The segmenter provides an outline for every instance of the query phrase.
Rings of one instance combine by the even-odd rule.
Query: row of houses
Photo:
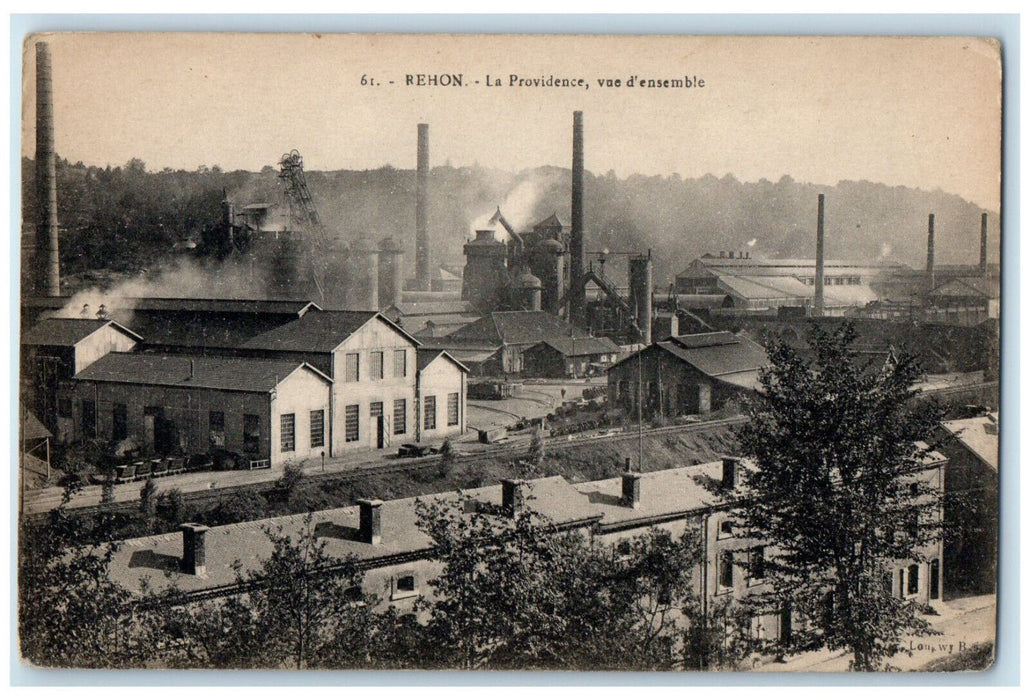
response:
[[[48,318],[26,331],[22,338],[22,375],[27,381],[31,406],[61,443],[97,437],[115,443],[129,438],[146,453],[161,455],[205,453],[225,449],[271,467],[293,460],[338,456],[350,450],[387,448],[402,443],[440,440],[467,431],[467,368],[444,350],[428,349],[380,313],[369,311],[324,311],[309,304],[298,314],[257,314],[258,322],[237,326],[232,302],[223,304],[218,319],[204,318],[202,334],[173,308],[165,322],[169,333],[158,333],[154,342],[112,319]],[[159,326],[151,309],[149,327]]]
[[[557,530],[579,532],[593,544],[619,555],[619,543],[657,527],[677,537],[695,532],[704,554],[692,576],[699,598],[705,604],[743,598],[764,584],[762,574],[742,562],[741,551],[758,558],[772,555],[759,540],[750,539],[733,521],[733,491],[746,471],[736,458],[728,457],[716,462],[647,473],[627,472],[615,478],[573,484],[558,476],[525,481],[505,480],[500,485],[422,498],[444,501],[465,497],[464,513],[483,510],[509,517],[522,509],[531,509],[551,522]],[[305,529],[307,516],[297,515],[219,527],[184,524],[179,532],[123,541],[116,546],[109,570],[112,580],[134,593],[173,587],[196,600],[236,594],[239,572],[256,572],[273,548],[266,533],[270,528],[297,538]],[[415,498],[386,501],[362,500],[355,506],[313,513],[310,527],[327,554],[336,559],[354,558],[365,572],[365,591],[381,596],[383,603],[411,612],[420,596],[431,596],[429,583],[440,571],[430,536],[418,528]],[[943,549],[939,542],[925,547],[918,560],[893,562],[888,573],[890,589],[899,597],[927,604],[942,597]],[[772,611],[756,617],[752,628],[769,637],[789,634],[793,622],[788,611]],[[910,475],[936,493],[943,487],[945,457],[933,452],[921,470]]]

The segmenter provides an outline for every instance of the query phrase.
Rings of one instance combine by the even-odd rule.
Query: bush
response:
[[[222,498],[214,508],[206,513],[204,519],[208,525],[218,525],[260,519],[270,515],[268,501],[258,492],[234,492]]]

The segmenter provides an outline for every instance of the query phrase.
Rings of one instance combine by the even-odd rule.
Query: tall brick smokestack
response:
[[[570,248],[570,284],[575,284],[585,274],[586,260],[583,226],[583,196],[584,160],[583,115],[582,111],[574,111],[573,118],[572,188]],[[582,289],[569,300],[569,319],[574,322],[582,319],[585,312],[585,289]]]
[[[934,255],[935,242],[934,241],[934,214],[930,213],[928,217],[927,261],[926,266],[926,274],[928,287],[927,291],[931,291],[935,286]]]
[[[818,317],[823,315],[824,309],[824,213],[825,195],[821,193],[818,196],[817,227],[816,256],[815,297],[814,300],[814,315]]]
[[[979,271],[982,276],[987,277],[987,213],[982,213],[981,218],[980,245]]]
[[[36,145],[35,159],[36,193],[38,212],[36,255],[36,293],[51,297],[60,296],[59,233],[57,210],[56,156],[54,140],[54,123],[52,85],[52,65],[48,44],[39,41],[36,45]]]
[[[428,235],[428,194],[429,172],[429,124],[419,123],[417,129],[418,133],[417,150],[416,216],[416,276],[417,286],[420,291],[431,291],[430,254]]]

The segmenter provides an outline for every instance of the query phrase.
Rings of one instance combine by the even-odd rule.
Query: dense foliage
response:
[[[954,195],[872,183],[843,181],[831,187],[796,182],[787,175],[777,181],[741,182],[732,175],[683,179],[679,175],[618,177],[612,172],[586,176],[585,212],[592,250],[654,250],[656,280],[666,280],[682,270],[692,258],[711,250],[713,232],[724,236],[720,247],[771,257],[812,257],[816,194],[827,193],[827,256],[875,259],[884,256],[917,266],[924,257],[926,211],[937,213],[937,254],[939,262],[975,262],[980,209]],[[58,161],[58,202],[62,233],[62,269],[66,274],[110,270],[137,272],[166,261],[187,239],[199,244],[194,253],[214,258],[226,252],[219,230],[224,192],[239,206],[257,202],[282,202],[282,187],[272,166],[256,173],[202,167],[195,171],[147,171],[144,163],[135,159],[122,166],[104,168]],[[455,168],[445,165],[432,168],[430,184],[430,229],[437,261],[461,261],[461,248],[476,219],[490,215],[499,204],[515,227],[528,227],[555,212],[568,225],[571,176],[566,168],[544,167],[513,173],[478,167]],[[364,171],[308,172],[307,182],[327,228],[347,242],[392,236],[407,240],[414,230],[415,172],[387,167]],[[22,170],[23,217],[34,222],[33,161],[24,158]],[[738,241],[724,235],[741,231]]]
[[[742,503],[735,516],[743,534],[768,542],[771,554],[761,563],[773,591],[755,596],[751,604],[767,610],[790,609],[808,623],[794,632],[787,651],[822,647],[848,650],[856,670],[874,670],[900,649],[903,633],[925,634],[931,630],[912,602],[895,595],[889,580],[893,561],[926,561],[928,548],[941,537],[941,494],[920,477],[930,451],[925,443],[940,417],[934,404],[910,402],[920,370],[910,356],[891,357],[883,366],[861,362],[853,347],[855,332],[848,323],[831,332],[813,329],[809,341],[815,359],[805,362],[789,345],[776,345],[770,353],[771,367],[762,374],[762,395],[749,407],[749,420],[738,432],[742,451],[752,461],[737,495]]]

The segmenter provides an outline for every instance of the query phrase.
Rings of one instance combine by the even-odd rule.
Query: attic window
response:
[[[726,519],[720,522],[718,536],[719,539],[733,537],[733,521],[730,519]]]

